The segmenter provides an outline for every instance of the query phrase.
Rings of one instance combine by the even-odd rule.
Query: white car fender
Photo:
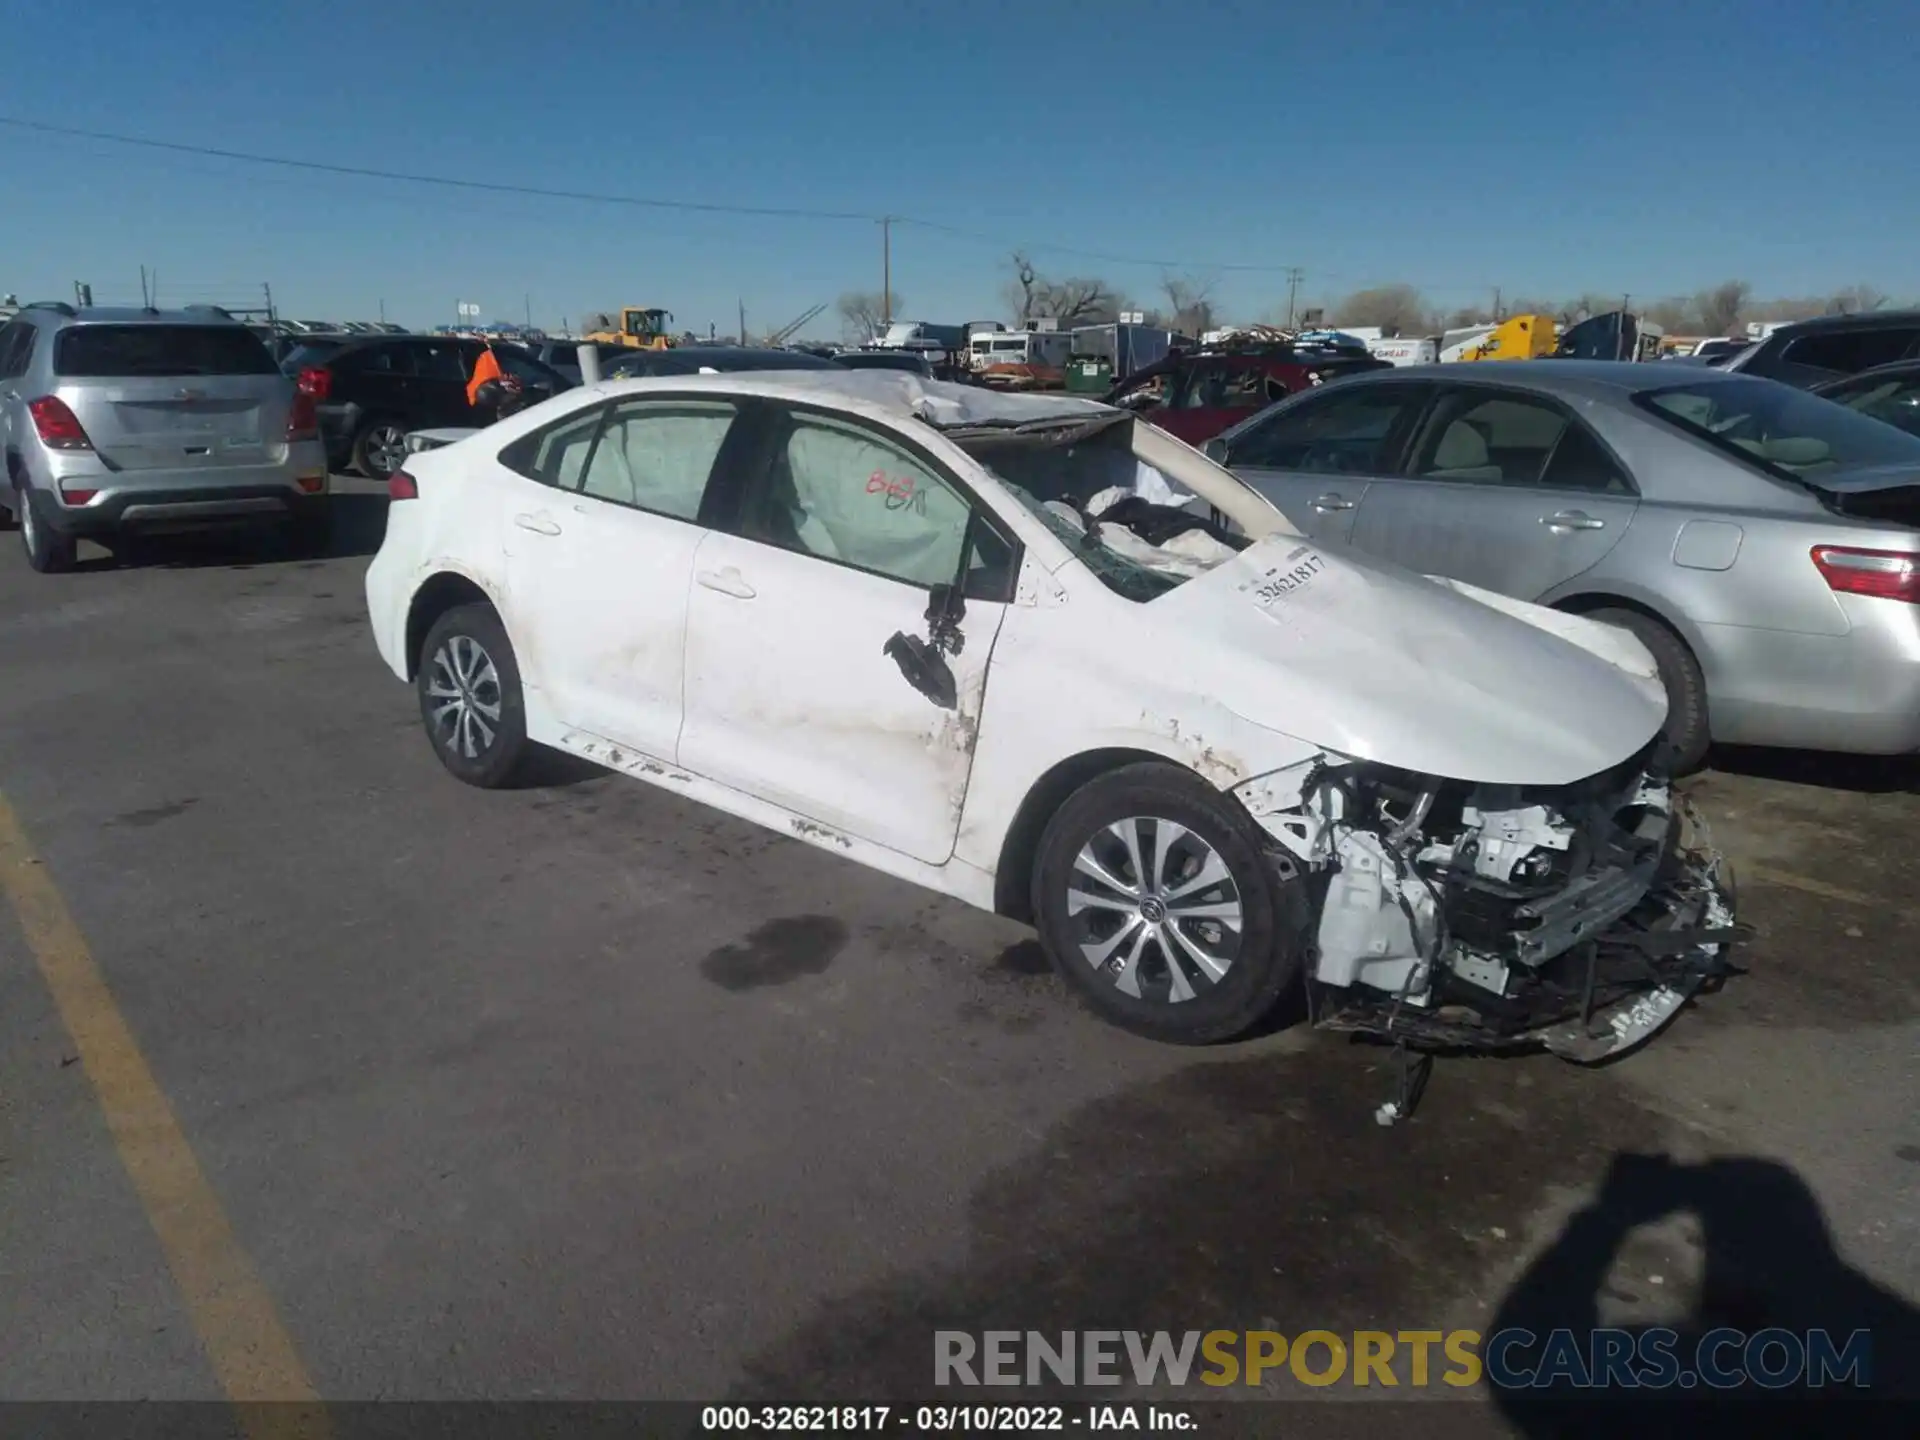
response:
[[[1660,687],[1657,663],[1645,645],[1629,631],[1567,612],[1521,600],[1444,576],[1428,575],[1428,579],[1575,644],[1638,679]],[[1664,702],[1665,693],[1662,687],[1659,692]]]

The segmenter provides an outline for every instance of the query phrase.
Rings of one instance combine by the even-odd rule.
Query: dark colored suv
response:
[[[1107,396],[1107,402],[1135,411],[1152,424],[1193,445],[1199,445],[1280,399],[1345,375],[1391,367],[1387,362],[1347,351],[1278,347],[1272,350],[1241,353],[1200,352],[1173,356],[1128,376]]]
[[[1772,379],[1804,389],[1875,367],[1920,357],[1920,311],[1890,311],[1818,318],[1781,327],[1758,344],[1726,363],[1727,370]]]
[[[330,467],[338,471],[350,467],[374,479],[387,479],[404,461],[408,431],[445,426],[483,426],[498,417],[490,408],[469,406],[466,387],[486,346],[482,341],[451,337],[404,336],[361,339],[324,351],[296,351],[281,363],[296,379],[301,392],[313,397]],[[536,404],[571,386],[566,378],[513,345],[493,347],[501,369],[521,381],[526,405]]]

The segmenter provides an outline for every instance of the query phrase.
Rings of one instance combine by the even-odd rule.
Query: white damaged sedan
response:
[[[1067,397],[1001,395],[900,373],[807,371],[620,380],[573,390],[451,445],[409,457],[367,585],[372,627],[386,665],[416,686],[425,729],[446,768],[475,786],[506,785],[535,746],[565,750],[948,895],[1034,924],[1060,974],[1110,1021],[1165,1041],[1208,1042],[1248,1031],[1303,983],[1315,1022],[1432,1048],[1542,1047],[1585,1062],[1621,1052],[1656,1031],[1694,992],[1726,975],[1735,928],[1714,855],[1657,767],[1665,700],[1651,657],[1624,631],[1401,570],[1300,536],[1264,498],[1189,447],[1113,408]]]

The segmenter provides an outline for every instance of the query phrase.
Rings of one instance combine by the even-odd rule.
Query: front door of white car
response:
[[[538,691],[561,726],[671,763],[681,723],[687,605],[695,555],[706,533],[696,522],[710,474],[739,412],[731,400],[661,398],[618,400],[531,434],[502,453],[502,462],[525,478],[512,488],[505,523],[509,606],[523,682]]]
[[[1245,482],[1278,507],[1300,532],[1318,540],[1347,541],[1369,486],[1378,477],[1393,474],[1408,433],[1430,392],[1430,386],[1411,382],[1373,384],[1316,391],[1269,414],[1231,437],[1225,462]]]
[[[1535,601],[1594,566],[1622,539],[1639,501],[1623,466],[1581,420],[1545,397],[1475,385],[1446,386],[1422,422],[1403,476],[1376,480],[1367,490],[1351,537],[1356,547],[1428,574],[1441,575],[1526,600]]]
[[[685,718],[677,754],[681,767],[784,808],[829,833],[874,842],[926,863],[943,864],[953,852],[993,650],[1012,591],[1019,547],[928,453],[884,428],[797,406],[767,406],[758,461],[744,477],[729,532],[709,534],[696,555],[687,624]],[[934,696],[911,684],[887,647],[896,633],[926,640],[930,594],[962,578],[957,650],[940,655],[953,680],[951,696]]]

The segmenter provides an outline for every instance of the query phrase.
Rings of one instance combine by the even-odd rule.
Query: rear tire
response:
[[[1032,909],[1044,948],[1062,976],[1102,1018],[1135,1033],[1172,1044],[1207,1044],[1243,1034],[1267,1018],[1304,971],[1311,910],[1304,878],[1271,856],[1264,837],[1239,804],[1172,764],[1143,762],[1101,775],[1070,797],[1049,822],[1040,842],[1033,877]]]
[[[468,784],[489,789],[511,786],[534,747],[526,737],[524,698],[514,653],[499,617],[490,605],[475,603],[454,608],[440,617],[429,631],[418,658],[416,686],[423,724],[438,758],[451,774]]]
[[[1587,612],[1585,618],[1625,629],[1639,639],[1653,656],[1668,699],[1668,717],[1663,728],[1665,761],[1675,776],[1687,775],[1701,767],[1711,741],[1707,694],[1701,669],[1687,644],[1665,624],[1641,612],[1618,608],[1603,608]]]
[[[354,436],[351,452],[351,463],[363,476],[384,482],[403,466],[405,454],[405,428],[394,420],[376,417],[364,422]]]
[[[29,487],[21,486],[15,490],[23,546],[29,565],[34,571],[45,574],[62,573],[72,570],[77,562],[77,542],[74,538],[52,530],[42,516]]]

